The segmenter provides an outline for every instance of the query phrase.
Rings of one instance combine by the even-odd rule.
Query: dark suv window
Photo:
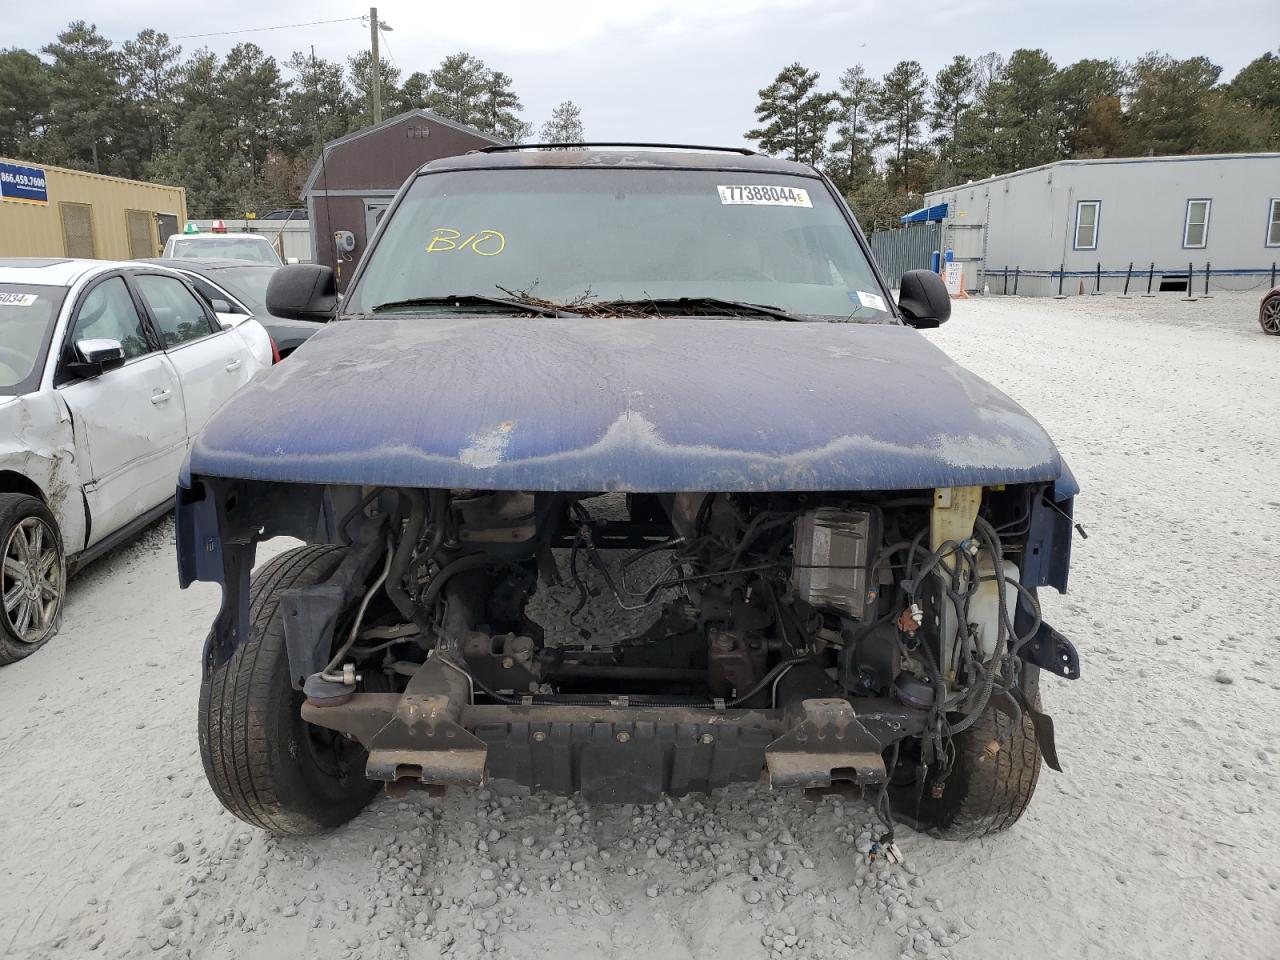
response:
[[[142,275],[135,278],[138,287],[151,312],[166,348],[171,348],[209,335],[214,331],[204,309],[196,298],[182,282],[174,278],[151,275]]]

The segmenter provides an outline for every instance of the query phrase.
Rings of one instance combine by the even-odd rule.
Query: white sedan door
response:
[[[88,450],[89,469],[81,472],[87,481],[84,490],[91,518],[87,547],[171,498],[186,449],[187,434],[182,392],[175,369],[163,351],[155,349],[122,276],[112,275],[98,282],[81,298],[68,325],[67,347],[86,339],[113,339],[124,347],[126,364],[85,381],[58,374],[58,392],[72,414],[73,428]]]
[[[213,414],[242,386],[264,366],[261,360],[255,356],[235,330],[225,330],[182,280],[168,275],[140,273],[133,276],[133,280],[163,341],[167,355],[177,371],[184,400],[188,438],[194,438]]]

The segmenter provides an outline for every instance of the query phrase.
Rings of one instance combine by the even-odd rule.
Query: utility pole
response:
[[[371,52],[371,68],[372,72],[371,89],[373,124],[378,125],[382,119],[382,111],[380,81],[380,61],[378,28],[379,24],[377,7],[370,7]]]

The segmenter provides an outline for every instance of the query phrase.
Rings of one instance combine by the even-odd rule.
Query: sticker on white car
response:
[[[807,189],[769,185],[717,185],[721,204],[767,205],[811,208],[812,204]]]
[[[38,300],[38,295],[6,292],[0,292],[0,306],[9,306],[28,307],[34,304]]]

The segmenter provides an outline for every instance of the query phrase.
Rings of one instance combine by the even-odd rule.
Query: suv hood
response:
[[[894,325],[803,323],[717,318],[557,319],[471,316],[366,318],[328,324],[285,362],[257,377],[218,412],[192,446],[189,473],[270,481],[543,491],[774,491],[904,489],[1056,480],[1063,471],[1058,452],[1040,425],[1008,397],[962,368],[912,328]]]

